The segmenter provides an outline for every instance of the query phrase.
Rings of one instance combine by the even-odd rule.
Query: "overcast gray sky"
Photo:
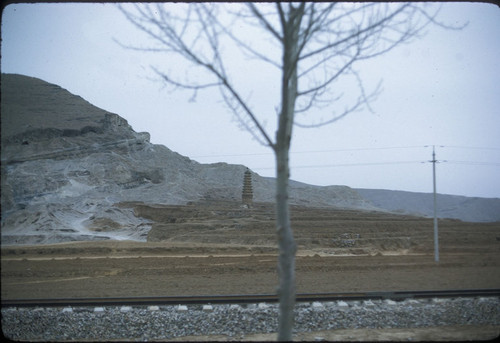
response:
[[[373,87],[382,79],[383,92],[372,106],[374,114],[367,110],[355,113],[333,124],[315,129],[295,128],[292,142],[291,179],[317,185],[346,185],[352,187],[432,192],[431,145],[436,145],[437,160],[447,160],[437,165],[437,188],[439,193],[500,198],[500,94],[498,84],[500,80],[500,9],[493,4],[473,3],[444,3],[439,19],[449,24],[470,23],[463,31],[451,31],[436,27],[429,27],[424,38],[398,48],[358,67],[367,87]],[[218,91],[199,92],[196,102],[189,102],[191,92],[169,92],[159,83],[150,79],[156,77],[149,66],[166,68],[173,63],[168,55],[146,53],[123,49],[113,39],[132,44],[147,45],[149,41],[129,23],[113,4],[11,4],[5,8],[2,18],[1,73],[17,73],[39,78],[62,87],[99,107],[124,117],[135,130],[149,132],[153,143],[162,145],[202,163],[223,162],[246,165],[262,176],[275,176],[272,150],[261,145],[247,132],[241,130],[221,101]],[[244,74],[257,80],[266,78],[257,70],[247,70]],[[275,108],[270,108],[268,122],[275,124]],[[271,85],[266,81],[265,87],[279,88],[279,84]],[[261,102],[277,103],[275,98]]]

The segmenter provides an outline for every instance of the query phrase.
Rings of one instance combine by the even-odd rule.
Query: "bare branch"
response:
[[[243,109],[252,120],[259,131],[262,135],[267,145],[274,149],[275,144],[270,138],[265,130],[260,123],[257,118],[245,102],[241,97],[229,83],[226,79],[222,80],[224,88],[230,93]]]
[[[265,18],[261,12],[257,9],[254,3],[250,2],[247,4],[251,11],[259,20],[268,31],[271,32],[274,37],[281,43],[283,43],[283,38],[276,30]]]
[[[217,86],[221,86],[222,84],[220,81],[218,82],[202,84],[184,83],[179,82],[174,80],[170,78],[166,74],[161,72],[155,68],[153,66],[154,71],[167,83],[171,84],[176,87],[180,88],[196,90],[201,89],[213,87]]]
[[[218,39],[219,34],[213,21],[214,15],[208,7],[201,5],[194,8],[196,19],[190,19],[191,24],[199,24],[199,29],[191,40],[184,38],[188,29],[183,21],[166,12],[163,7],[158,6],[155,11],[160,16],[157,18],[149,6],[141,7],[135,4],[135,9],[140,13],[137,17],[120,6],[120,9],[135,26],[163,45],[167,47],[166,51],[176,53],[195,65],[203,69],[215,78],[215,82],[200,83],[189,81],[183,82],[176,80],[155,68],[155,72],[166,82],[176,87],[194,90],[193,99],[198,90],[216,86],[227,91],[238,106],[251,120],[263,139],[266,145],[272,147],[275,145],[250,108],[245,102],[233,85],[229,81],[224,68],[224,64],[219,53],[220,49]],[[202,42],[207,42],[212,55],[209,60],[204,53],[195,51]],[[235,105],[224,95],[225,103],[239,116]],[[184,23],[178,32],[173,25],[177,22]],[[154,28],[149,28],[144,24],[150,24]],[[188,12],[189,19],[192,12]],[[158,29],[158,33],[152,30]],[[189,46],[186,41],[190,41]],[[256,136],[252,130],[252,135]],[[146,49],[146,51],[155,51]]]
[[[336,121],[351,109],[358,109],[363,102],[371,110],[369,103],[379,88],[367,97],[360,75],[352,69],[355,62],[380,56],[419,35],[427,25],[434,24],[445,28],[460,29],[466,26],[451,27],[436,20],[439,10],[432,12],[411,3],[397,5],[389,4],[364,3],[360,4],[316,3],[283,4],[278,2],[274,6],[274,12],[266,10],[267,4],[259,5],[252,3],[246,5],[248,12],[229,12],[235,19],[242,18],[251,26],[260,25],[283,48],[285,31],[298,24],[294,55],[289,57],[287,71],[282,64],[277,62],[242,39],[222,21],[216,10],[222,7],[217,4],[195,4],[186,6],[185,16],[180,17],[159,5],[155,7],[134,5],[137,15],[118,6],[128,20],[158,43],[157,47],[133,47],[117,42],[128,49],[152,52],[168,52],[177,54],[214,77],[213,81],[202,82],[182,81],[155,68],[155,72],[167,83],[175,87],[196,91],[212,87],[220,87],[225,102],[242,124],[243,113],[249,118],[253,125],[241,124],[245,128],[258,131],[266,145],[274,145],[248,104],[230,81],[221,52],[220,35],[230,38],[243,52],[283,70],[286,80],[295,72],[301,86],[294,96],[302,99],[295,109],[295,113],[302,113],[316,106],[337,102],[341,98],[329,95],[331,85],[345,75],[353,75],[357,81],[360,97],[355,104],[331,120],[324,120],[321,125]],[[309,81],[309,85],[304,88],[304,81]]]
[[[365,34],[389,21],[402,11],[410,5],[405,4],[389,15],[363,29],[353,30],[351,34],[344,38],[329,44],[326,44],[320,48],[309,52],[299,57],[302,60],[304,60],[321,53],[332,49],[340,45],[348,42],[353,39],[357,40],[360,35]]]
[[[277,2],[276,5],[279,16],[280,23],[283,28],[286,22],[285,15],[282,7],[280,2]]]
[[[437,26],[439,26],[445,29],[452,30],[461,30],[468,26],[469,22],[467,22],[462,25],[455,26],[451,25],[444,24],[444,23],[439,21],[436,19],[441,9],[441,6],[437,9],[435,13],[431,15],[429,13],[418,6],[414,6],[415,10],[427,19],[429,24],[431,23]]]
[[[297,96],[301,96],[306,95],[310,93],[316,92],[321,89],[323,89],[333,82],[334,81],[340,76],[344,74],[346,70],[348,70],[352,65],[359,57],[359,50],[351,59],[340,68],[331,76],[328,79],[312,88],[307,89],[302,91],[297,92]],[[330,55],[327,59],[320,61],[319,65],[324,63],[328,59],[332,58]],[[318,65],[313,66],[316,68],[317,66]]]
[[[312,124],[306,124],[295,121],[295,125],[302,128],[315,128],[327,125],[335,122],[341,119],[354,112],[361,110],[363,105],[366,104],[369,99],[367,100],[364,96],[360,96],[357,100],[352,106],[348,107],[346,107],[342,113],[338,115],[334,115],[334,117],[330,119],[326,120],[323,120],[318,123]]]
[[[257,134],[258,130],[255,124],[255,121],[248,116],[246,114],[244,110],[241,110],[241,105],[239,102],[235,101],[232,95],[228,95],[224,90],[224,88],[220,88],[223,99],[226,104],[234,115],[240,127],[244,129],[250,133],[256,141],[258,141],[261,145],[268,146],[270,142],[263,140],[261,136]],[[270,147],[274,149],[274,144]],[[243,112],[243,115],[240,115],[240,112]]]
[[[216,17],[211,18],[215,24],[219,26],[221,30],[237,44],[241,48],[248,52],[255,57],[276,67],[279,69],[283,68],[281,64],[271,59],[264,53],[258,51],[242,40],[237,37],[227,25],[223,25]],[[275,34],[274,29],[271,28],[270,32],[274,36]],[[242,16],[238,12],[237,16]],[[252,6],[256,6],[253,3]]]

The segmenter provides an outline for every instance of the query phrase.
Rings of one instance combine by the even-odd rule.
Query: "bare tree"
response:
[[[261,143],[271,148],[275,152],[277,185],[276,192],[276,220],[279,249],[279,293],[280,308],[278,340],[291,340],[295,294],[295,256],[296,248],[290,223],[288,184],[289,180],[289,154],[293,126],[315,127],[331,123],[365,107],[377,97],[380,86],[367,93],[360,76],[354,67],[358,62],[379,56],[402,44],[407,43],[422,34],[424,28],[431,23],[443,26],[435,20],[438,10],[435,5],[406,3],[300,3],[197,4],[141,5],[119,7],[128,20],[152,39],[152,45],[146,47],[130,46],[125,47],[150,52],[161,52],[172,58],[179,58],[190,65],[183,76],[176,70],[153,69],[168,85],[193,91],[193,97],[202,89],[218,87],[225,103],[243,127]],[[275,69],[280,80],[280,97],[277,107],[277,127],[275,137],[269,134],[262,116],[255,109],[256,103],[248,100],[248,93],[243,84],[237,82],[237,72],[230,72],[228,66],[236,61],[230,52],[234,49]],[[329,117],[318,121],[308,119],[305,115],[310,109],[327,106],[338,108]],[[356,96],[341,94],[336,90],[354,81]]]

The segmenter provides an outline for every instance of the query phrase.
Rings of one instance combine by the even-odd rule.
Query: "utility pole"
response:
[[[433,145],[432,159],[433,167],[433,187],[434,209],[434,250],[435,262],[439,262],[439,253],[438,232],[437,211],[437,205],[436,184],[436,161],[437,163],[435,156],[435,146]]]

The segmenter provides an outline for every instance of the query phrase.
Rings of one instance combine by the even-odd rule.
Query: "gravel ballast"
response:
[[[118,340],[122,339],[142,341],[171,339],[184,336],[221,335],[242,339],[249,334],[277,332],[278,304],[241,304],[240,305],[134,306],[34,308],[2,308],[2,328],[4,336],[15,341],[110,340]],[[295,333],[338,329],[377,328],[415,328],[460,325],[500,325],[500,297],[481,297],[479,298],[464,298],[428,299],[396,301],[389,300],[317,302],[311,303],[298,303],[295,308]]]

